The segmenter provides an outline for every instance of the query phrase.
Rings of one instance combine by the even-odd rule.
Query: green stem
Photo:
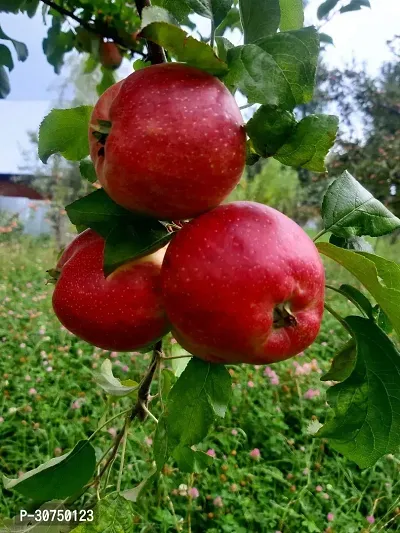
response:
[[[122,443],[121,459],[120,466],[117,483],[117,492],[120,492],[122,478],[124,465],[125,461],[126,448],[127,442],[130,423],[130,419],[128,419],[127,422],[124,427],[123,444]]]
[[[181,359],[186,358],[190,358],[193,356],[189,355],[181,355],[183,356],[179,356],[163,357],[162,359],[163,361],[168,360]]]
[[[324,306],[327,311],[334,316],[342,326],[347,330],[350,335],[352,335],[352,333],[349,327],[339,314],[331,307],[326,303],[325,302]]]
[[[363,315],[367,318],[369,318],[367,314],[364,310],[358,303],[358,302],[349,295],[343,292],[339,289],[335,287],[328,284],[324,285],[329,289],[343,296],[356,306]]]
[[[213,49],[214,48],[215,40],[215,27],[213,19],[211,22],[211,30],[210,41],[210,45]]]
[[[318,239],[326,233],[329,231],[326,229],[324,229],[322,230],[318,233],[317,234],[313,239],[314,242],[318,241],[316,240]]]
[[[123,411],[115,415],[102,424],[100,427],[98,427],[88,439],[89,442],[93,439],[98,432],[111,422],[122,415],[124,415],[130,412],[131,410],[131,408],[128,409]]]

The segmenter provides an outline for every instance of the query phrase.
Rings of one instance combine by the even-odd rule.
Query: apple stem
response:
[[[347,324],[342,318],[329,304],[325,303],[324,306],[327,311],[346,329],[350,335],[352,335],[352,331],[351,330]]]
[[[165,53],[162,47],[157,44],[147,40],[148,56],[152,64],[158,64],[167,62]],[[151,0],[135,0],[136,8],[141,19],[142,17],[142,12],[145,7],[151,7]]]
[[[317,234],[313,239],[313,242],[315,242],[322,236],[326,233],[327,233],[328,230],[324,229],[322,230],[318,233]]]
[[[136,404],[130,409],[128,411],[123,428],[117,435],[115,442],[110,455],[100,472],[92,484],[97,486],[109,467],[113,464],[124,436],[126,435],[132,421],[136,418],[144,422],[148,415],[152,417],[157,422],[157,420],[147,408],[150,398],[150,389],[153,378],[162,358],[162,339],[155,344],[153,351],[152,359],[147,371],[140,384],[138,391],[138,398]]]

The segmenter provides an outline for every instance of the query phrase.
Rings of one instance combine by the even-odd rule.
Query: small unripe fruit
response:
[[[115,70],[121,65],[123,57],[117,45],[113,42],[101,41],[99,48],[99,54],[100,62],[104,68]]]

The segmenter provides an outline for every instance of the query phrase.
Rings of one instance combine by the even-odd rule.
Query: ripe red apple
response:
[[[87,230],[81,234],[66,248],[57,265],[59,273],[53,296],[53,308],[60,322],[70,331],[87,342],[104,349],[115,351],[131,351],[149,345],[162,337],[169,329],[168,322],[161,301],[160,271],[165,249],[160,250],[151,255],[125,263],[108,276],[104,277],[103,268],[104,239],[91,230]]]
[[[324,309],[324,268],[314,243],[296,223],[275,209],[253,202],[236,202],[220,206],[185,225],[171,242],[165,256],[161,273],[164,304],[176,339],[186,350],[207,361],[222,363],[271,363],[291,357],[308,347],[317,336]]]
[[[194,217],[218,205],[233,189],[241,177],[245,163],[246,138],[240,111],[232,95],[218,79],[203,71],[178,63],[149,66],[133,73],[117,85],[113,86],[102,95],[94,109],[89,130],[90,151],[99,181],[112,199],[125,208],[163,219],[180,220]],[[99,139],[99,135],[93,134],[99,120],[111,122],[108,134]]]
[[[113,42],[101,41],[100,43],[99,54],[100,62],[102,66],[108,69],[117,69],[121,65],[123,57],[117,45]]]

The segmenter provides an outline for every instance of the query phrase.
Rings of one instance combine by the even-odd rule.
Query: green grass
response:
[[[272,367],[279,379],[265,375],[265,367],[239,366],[230,368],[234,382],[233,397],[228,414],[222,425],[216,426],[201,449],[215,451],[214,463],[207,472],[190,476],[178,472],[172,463],[134,508],[138,531],[188,531],[188,516],[193,532],[319,532],[399,531],[396,515],[400,510],[400,456],[385,456],[375,467],[363,471],[332,450],[327,442],[311,438],[307,428],[315,420],[323,421],[327,412],[325,400],[326,385],[320,382],[321,372],[328,370],[331,357],[346,340],[346,334],[335,320],[327,314],[317,342],[302,356]],[[110,354],[94,348],[71,335],[62,328],[51,311],[52,285],[45,285],[45,271],[54,266],[56,255],[50,242],[19,238],[0,245],[0,363],[1,389],[0,412],[0,461],[2,474],[14,477],[73,447],[78,440],[91,434],[106,411],[108,418],[127,407],[128,399],[107,407],[105,398],[92,380],[92,371]],[[151,467],[151,440],[155,424],[148,419],[143,426],[134,425],[128,440],[123,489],[138,485]],[[149,355],[120,354],[112,358],[115,374],[121,378],[137,379],[148,362]],[[15,493],[4,491],[0,500],[0,516],[12,516],[29,504]],[[109,447],[122,421],[115,420],[94,442],[99,455]],[[327,262],[328,277],[333,284],[352,281],[351,277],[331,262]],[[396,258],[396,249],[383,240],[378,243],[378,253],[390,258]],[[342,313],[355,311],[339,297],[328,295],[332,305]],[[182,485],[197,488],[198,498],[190,498]],[[115,483],[119,464],[117,459],[109,483]],[[255,448],[260,451],[260,458],[250,454]],[[375,524],[368,523],[366,516],[374,516]]]

